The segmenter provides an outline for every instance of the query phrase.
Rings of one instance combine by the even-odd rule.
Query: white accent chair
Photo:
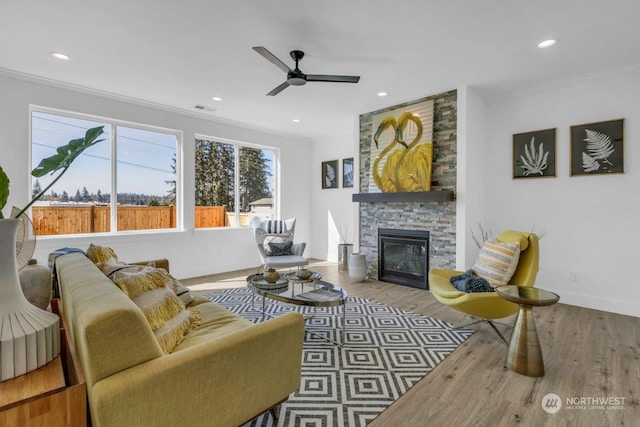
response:
[[[253,217],[251,223],[259,254],[263,264],[265,272],[269,268],[276,268],[299,267],[308,265],[308,260],[302,256],[306,246],[305,242],[297,243],[293,243],[291,249],[291,255],[268,256],[265,252],[264,243],[266,237],[276,235],[289,235],[293,242],[296,219],[292,218],[283,221],[284,229],[275,231],[269,229],[269,221],[264,221],[257,217]]]

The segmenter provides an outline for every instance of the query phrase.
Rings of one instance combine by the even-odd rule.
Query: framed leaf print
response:
[[[570,136],[571,140],[571,176],[617,173],[623,173],[624,158],[623,153],[623,119],[600,122],[571,126]]]
[[[556,128],[553,128],[516,134],[513,135],[513,178],[556,177]]]
[[[338,188],[338,172],[339,174],[338,165],[339,165],[338,160],[328,161],[322,162],[322,189]]]

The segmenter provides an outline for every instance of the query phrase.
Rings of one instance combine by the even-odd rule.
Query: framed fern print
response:
[[[571,176],[582,175],[590,175],[616,173],[623,173],[624,160],[623,151],[623,119],[571,126]]]
[[[513,178],[525,178],[556,177],[556,128],[551,129],[547,129],[516,134],[513,135]]]

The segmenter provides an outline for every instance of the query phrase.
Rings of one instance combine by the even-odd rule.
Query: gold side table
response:
[[[506,367],[521,374],[533,377],[541,377],[545,375],[543,358],[532,309],[533,306],[547,306],[556,303],[560,298],[557,294],[541,289],[530,287],[508,285],[494,288],[498,295],[506,300],[519,304],[520,307],[515,320],[511,336],[509,341],[506,359]]]

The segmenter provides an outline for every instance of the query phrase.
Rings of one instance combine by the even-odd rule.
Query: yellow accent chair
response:
[[[505,338],[495,325],[493,320],[504,318],[515,314],[518,310],[518,305],[502,298],[495,292],[488,292],[466,293],[455,288],[450,281],[450,277],[465,273],[460,271],[432,268],[429,272],[429,285],[432,295],[440,302],[456,310],[476,318],[475,321],[454,328],[459,328],[482,322],[486,322],[500,337],[503,342],[507,342]],[[507,230],[497,236],[497,240],[508,243],[519,242],[521,251],[517,267],[509,283],[510,285],[533,286],[539,269],[539,248],[538,237],[535,233]]]

